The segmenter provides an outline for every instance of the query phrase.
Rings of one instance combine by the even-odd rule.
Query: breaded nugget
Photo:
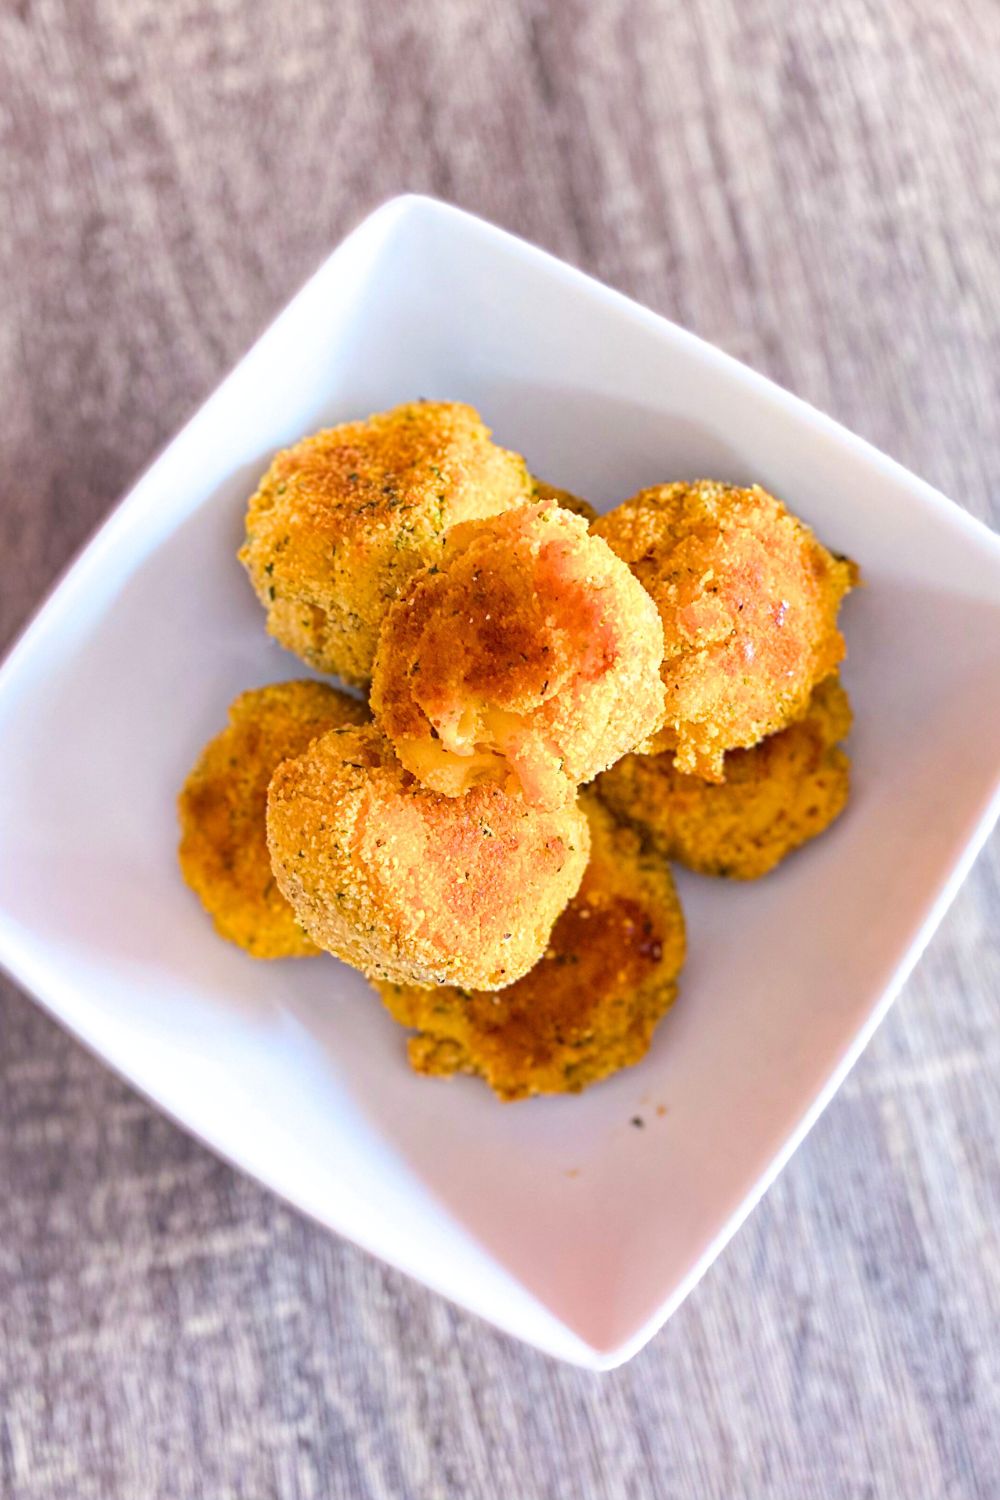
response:
[[[309,679],[275,684],[241,694],[229,708],[228,724],[203,750],[177,800],[182,833],[178,856],[184,878],[200,898],[219,933],[257,958],[307,956],[318,952],[297,921],[273,878],[266,840],[266,791],[274,768],[286,757],[300,753],[317,737],[337,725],[365,723],[369,715],[364,705],[324,684]]]
[[[416,576],[384,621],[372,679],[371,709],[405,766],[428,787],[450,796],[462,796],[472,784],[516,780],[533,806],[552,807],[572,801],[577,787],[660,728],[663,709],[661,624],[653,601],[604,542],[589,534],[584,519],[552,504],[534,504],[451,529],[440,562]]]
[[[590,526],[597,518],[598,512],[589,502],[567,490],[551,485],[534,475],[532,479],[531,499],[538,503],[554,503],[584,518]]]
[[[373,977],[423,985],[449,983],[500,988],[522,977],[544,950],[553,922],[578,888],[590,849],[587,819],[575,805],[553,812],[535,811],[497,786],[476,787],[463,799],[446,798],[421,786],[398,762],[387,739],[373,726],[333,730],[275,771],[268,795],[268,840],[273,868],[280,887],[314,942]]]
[[[724,761],[725,781],[715,785],[675,770],[672,753],[628,756],[596,780],[594,789],[614,813],[637,827],[649,847],[699,873],[748,880],[767,874],[792,850],[823,832],[843,810],[849,791],[849,758],[838,745],[851,728],[849,700],[836,675],[817,686],[805,717],[751,749],[728,752]]]
[[[356,685],[367,684],[382,617],[411,575],[440,555],[445,530],[458,521],[491,515],[528,499],[531,481],[522,458],[495,445],[475,410],[464,404],[420,402],[320,432],[277,455],[249,503],[244,544],[239,555],[267,612],[269,633],[311,665]]]
[[[502,1100],[514,1100],[538,1094],[575,1092],[643,1058],[656,1025],[674,999],[685,950],[684,921],[668,866],[656,858],[643,856],[637,835],[617,825],[596,799],[586,795],[582,799],[591,828],[591,857],[579,891],[555,924],[546,953],[528,975],[500,993],[448,988],[429,990],[383,983],[377,987],[394,1019],[418,1032],[408,1045],[410,1062],[417,1072],[444,1075],[462,1072],[479,1074]]]
[[[722,778],[725,751],[752,746],[804,714],[813,688],[836,668],[846,649],[835,620],[841,599],[857,579],[853,563],[834,557],[782,503],[756,485],[748,490],[704,480],[649,488],[597,520],[593,528],[629,566],[657,603],[664,624],[665,727],[655,749],[675,748],[677,769],[715,782]]]

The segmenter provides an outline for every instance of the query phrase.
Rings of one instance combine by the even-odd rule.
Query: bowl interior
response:
[[[313,1214],[514,1332],[581,1363],[613,1362],[646,1338],[703,1269],[846,1067],[935,922],[984,828],[1000,765],[1000,564],[994,539],[908,474],[732,361],[506,236],[441,207],[410,199],[375,216],[336,254],[149,473],[47,607],[0,677],[0,778],[7,791],[0,861],[0,958],[70,1026],[208,1142]],[[846,603],[847,683],[855,708],[853,800],[839,824],[763,882],[745,887],[680,876],[691,949],[680,995],[644,1063],[580,1096],[500,1106],[477,1080],[420,1080],[407,1069],[403,1036],[359,977],[330,958],[259,966],[217,939],[176,871],[174,797],[189,766],[239,690],[303,671],[265,636],[260,612],[235,558],[245,500],[273,449],[311,429],[417,396],[468,399],[538,473],[606,507],[649,482],[702,475],[765,484],[863,568],[866,585]]]

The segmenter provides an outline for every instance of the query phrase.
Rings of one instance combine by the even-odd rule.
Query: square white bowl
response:
[[[44,607],[0,671],[0,961],[65,1025],[189,1130],[304,1211],[524,1340],[579,1365],[607,1369],[637,1352],[690,1290],[802,1138],[868,1039],[943,913],[996,815],[1000,773],[1000,542],[980,524],[880,453],[729,357],[528,245],[445,205],[407,196],[377,211],[342,244],[126,498]],[[361,978],[331,959],[258,965],[218,939],[176,870],[175,791],[237,691],[303,670],[264,635],[262,615],[235,560],[245,500],[274,450],[315,428],[420,396],[469,400],[535,471],[606,506],[655,481],[703,475],[764,484],[863,568],[867,586],[846,603],[847,682],[855,707],[853,802],[833,831],[751,887],[681,877],[691,948],[680,997],[643,1064],[579,1096],[500,1106],[478,1080],[426,1081],[407,1070],[403,1038]]]

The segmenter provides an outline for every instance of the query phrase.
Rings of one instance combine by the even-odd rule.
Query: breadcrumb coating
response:
[[[803,715],[814,687],[836,669],[846,650],[835,620],[842,597],[858,579],[853,563],[833,556],[781,502],[756,485],[748,489],[702,480],[651,487],[597,520],[593,533],[604,538],[656,601],[664,625],[665,726],[654,748],[675,750],[677,769],[715,782],[722,779],[725,752],[750,747]]]
[[[523,458],[490,442],[489,431],[472,407],[458,403],[418,402],[319,432],[277,455],[248,504],[245,541],[239,556],[267,613],[267,628],[278,641],[314,667],[358,686],[367,685],[383,615],[416,571],[439,558],[446,530],[456,522],[491,515],[528,500],[532,485]]]
[[[816,687],[805,717],[751,749],[731,751],[724,757],[725,782],[715,785],[675,770],[672,753],[628,756],[596,780],[594,789],[615,815],[628,821],[642,834],[649,848],[700,873],[750,881],[769,872],[791,851],[823,832],[843,810],[849,793],[849,758],[837,744],[849,733],[852,715],[847,695],[835,674]]]
[[[411,1065],[419,1073],[445,1075],[461,1072],[479,1075],[503,1101],[541,1094],[573,1093],[643,1058],[658,1021],[673,1002],[685,953],[684,921],[669,869],[661,860],[643,855],[637,835],[616,824],[595,798],[582,797],[591,829],[591,856],[580,889],[556,923],[544,956],[526,976],[500,993],[451,988],[428,990],[382,982],[378,990],[394,1019],[417,1032],[407,1045]]]
[[[266,792],[273,770],[284,758],[301,752],[318,736],[340,724],[361,724],[369,718],[365,706],[319,681],[302,680],[275,684],[241,694],[230,707],[227,726],[204,747],[177,800],[181,831],[179,858],[183,877],[203,902],[219,934],[261,959],[312,955],[319,951],[304,932],[273,878],[266,840]]]
[[[374,725],[335,730],[315,741],[303,755],[286,761],[273,774],[268,797],[267,826],[272,866],[281,890],[315,943],[374,978],[421,985],[446,983],[499,989],[521,978],[544,951],[554,921],[578,888],[590,850],[586,816],[574,805],[550,812],[533,809],[498,786],[476,786],[462,799],[446,798],[420,785],[397,761],[389,743]]]
[[[589,533],[584,519],[550,503],[526,505],[486,520],[459,524],[449,532],[440,562],[418,574],[385,617],[373,674],[371,700],[373,713],[405,766],[426,785],[448,796],[462,796],[471,785],[515,779],[531,805],[552,808],[572,801],[578,787],[656,731],[663,721],[662,629],[656,606],[627,568],[604,542]]]
[[[598,518],[598,512],[589,502],[567,490],[551,485],[534,475],[532,479],[531,500],[540,503],[555,504],[584,518],[589,526]]]

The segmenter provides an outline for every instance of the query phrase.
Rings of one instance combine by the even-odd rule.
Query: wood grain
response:
[[[0,10],[0,639],[8,641],[94,524],[345,230],[379,200],[405,187],[439,193],[545,245],[731,350],[876,442],[983,517],[997,519],[1000,473],[1000,11],[992,0],[826,0],[786,7],[781,0],[579,0],[397,4],[392,0],[176,0],[9,0]],[[843,1091],[745,1229],[661,1336],[627,1368],[602,1378],[555,1366],[309,1225],[220,1164],[112,1078],[8,984],[0,992],[0,1490],[12,1500],[437,1497],[795,1497],[994,1497],[1000,1494],[1000,976],[997,844],[980,861],[891,1017]]]

